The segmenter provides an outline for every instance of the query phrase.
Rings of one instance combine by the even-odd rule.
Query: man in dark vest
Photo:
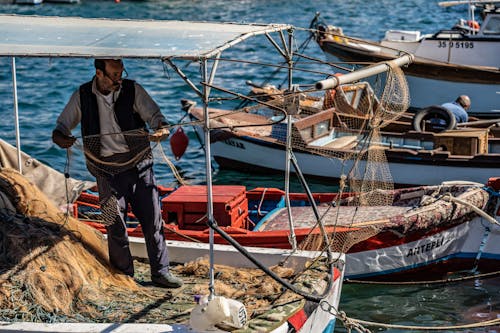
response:
[[[111,264],[125,274],[134,276],[134,268],[126,228],[127,210],[129,203],[143,230],[150,263],[152,282],[163,287],[174,288],[182,286],[182,280],[169,272],[169,260],[163,229],[158,191],[153,171],[153,160],[149,141],[161,141],[168,137],[167,123],[158,106],[141,85],[123,77],[124,67],[121,59],[95,59],[96,72],[92,80],[82,85],[74,92],[65,108],[58,118],[52,137],[53,142],[62,148],[70,148],[76,140],[70,132],[80,123],[88,170],[96,177],[99,193],[99,200],[108,236],[108,247]],[[147,127],[156,130],[153,134],[148,136],[145,131]]]

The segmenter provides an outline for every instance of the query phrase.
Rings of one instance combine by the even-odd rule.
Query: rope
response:
[[[430,326],[419,326],[403,325],[387,324],[348,318],[349,320],[354,322],[357,324],[363,324],[369,326],[407,330],[429,330],[436,331],[465,329],[474,328],[478,328],[491,326],[500,325],[500,318],[498,318],[482,322],[473,323],[469,324],[456,325],[444,326],[436,326],[438,327]]]
[[[265,197],[266,191],[267,193],[268,188],[265,188],[262,193],[261,199],[257,208],[257,212],[259,216],[263,216],[266,214],[262,214],[260,210],[261,210],[261,207]]]
[[[344,282],[346,283],[361,284],[384,285],[412,285],[435,284],[440,284],[460,282],[471,280],[481,279],[488,278],[500,275],[500,271],[495,271],[493,272],[470,275],[458,278],[453,278],[437,280],[413,281],[377,281],[361,280],[357,280],[345,279]]]
[[[467,202],[460,199],[458,199],[454,197],[449,193],[448,193],[443,196],[443,200],[449,201],[451,202],[452,201],[463,205],[468,206],[475,212],[482,217],[491,223],[500,226],[500,222],[499,222],[494,218],[489,215],[481,209]]]
[[[168,225],[164,225],[164,229],[169,231],[192,242],[201,243],[203,243],[197,239],[194,238],[179,232],[173,228],[169,227]]]
[[[173,174],[177,180],[181,185],[186,185],[188,184],[183,178],[180,174],[175,166],[171,161],[166,155],[161,144],[159,143],[153,147],[153,149],[157,147],[161,154],[165,162],[170,168]]]
[[[349,332],[353,329],[358,332],[367,333],[372,332],[363,326],[363,325],[371,327],[388,328],[406,330],[438,331],[449,330],[461,330],[473,328],[479,328],[500,325],[500,318],[479,322],[467,324],[444,326],[426,326],[406,325],[388,324],[357,319],[348,317],[344,311],[340,311],[326,301],[322,301],[320,304],[320,308],[324,311],[334,315],[337,319],[341,320],[343,324]]]

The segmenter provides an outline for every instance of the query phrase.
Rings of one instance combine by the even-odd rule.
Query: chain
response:
[[[339,319],[342,323],[349,333],[353,330],[356,332],[365,333],[371,333],[371,331],[364,327],[356,320],[348,317],[344,311],[340,311],[333,306],[325,300],[322,300],[319,305],[322,310],[329,313]]]
[[[482,328],[490,326],[495,326],[500,324],[500,318],[475,323],[450,326],[440,326],[436,327],[428,326],[420,326],[398,325],[380,323],[349,318],[344,311],[339,311],[333,306],[323,299],[320,303],[320,307],[322,310],[331,314],[341,321],[349,333],[354,329],[356,332],[365,333],[371,333],[371,331],[365,328],[362,324],[375,327],[398,329],[407,331],[412,330],[438,331],[447,330],[460,330],[474,328]]]

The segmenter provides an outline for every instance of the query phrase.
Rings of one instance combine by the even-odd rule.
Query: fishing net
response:
[[[291,148],[294,153],[305,153],[320,156],[330,161],[334,173],[340,173],[339,190],[340,195],[346,191],[355,192],[357,197],[356,204],[360,206],[379,207],[391,206],[393,202],[392,191],[394,186],[384,151],[391,145],[383,140],[381,130],[402,116],[409,106],[409,92],[404,74],[399,67],[388,66],[388,71],[375,77],[367,78],[366,82],[342,85],[334,89],[323,91],[283,91],[271,86],[257,89],[253,96],[265,101],[266,105],[257,105],[231,111],[216,109],[209,109],[212,142],[222,141],[237,144],[233,139],[241,136],[254,137],[272,144],[286,146],[288,141],[289,121],[293,122],[290,135]],[[347,251],[352,245],[377,234],[380,230],[378,226],[373,226],[354,233],[344,233],[334,236],[335,250]],[[323,236],[319,235],[305,240],[301,247],[309,249],[319,249],[325,246]],[[194,117],[202,121],[203,115],[201,108],[192,107],[188,110]],[[314,248],[313,244],[324,244]]]
[[[136,271],[135,279],[144,285],[137,284],[133,279],[118,273],[108,265],[107,247],[101,233],[58,210],[38,188],[13,169],[2,168],[0,174],[0,320],[7,321],[63,322],[112,322],[187,323],[191,311],[195,305],[195,295],[206,294],[208,281],[208,260],[203,258],[183,265],[174,265],[170,268],[183,278],[185,284],[181,289],[169,290],[151,286],[147,261],[135,261]],[[277,311],[285,304],[295,303],[292,311],[297,311],[305,305],[301,297],[288,292],[284,293],[279,285],[259,270],[235,268],[215,265],[217,279],[215,290],[217,294],[238,299],[245,304],[252,318],[267,312]],[[306,292],[321,291],[319,287],[326,286],[328,271],[323,262],[317,261],[312,269],[302,272],[279,266],[271,268],[276,274],[286,279],[293,280],[295,285]]]
[[[69,315],[78,308],[81,311],[99,311],[87,306],[88,303],[98,303],[105,300],[111,301],[115,288],[134,291],[138,288],[133,280],[117,273],[108,266],[107,248],[102,234],[59,211],[41,191],[17,172],[12,169],[2,168],[0,175],[0,190],[3,194],[4,202],[11,202],[0,209],[1,219],[1,285],[0,300],[3,316],[11,315],[20,320],[36,320],[37,313],[45,317],[58,314],[62,316]]]
[[[264,272],[256,269],[246,268],[241,268],[236,271],[232,268],[221,265],[215,265],[214,269],[216,277],[215,284],[215,294],[238,300],[247,305],[247,311],[254,316],[265,312],[273,306],[279,304],[302,300],[301,297],[285,289],[278,283]],[[326,286],[326,281],[329,277],[327,267],[323,261],[314,264],[313,269],[309,269],[299,273],[290,268],[279,265],[270,268],[276,275],[284,279],[293,281],[294,285],[304,292],[311,293],[319,293],[323,292]],[[204,277],[208,275],[209,267],[209,262],[207,258],[198,258],[200,259],[187,263],[175,270],[184,275],[193,275],[199,277]],[[198,294],[204,294],[207,287],[199,284],[194,287]]]
[[[146,130],[140,129],[108,134],[92,135],[82,137],[83,146],[76,146],[84,152],[87,167],[91,174],[96,177],[99,191],[99,210],[100,218],[95,220],[105,225],[111,225],[117,220],[119,205],[113,190],[107,185],[109,177],[134,169],[139,170],[149,167],[153,161],[167,164],[170,168],[180,184],[186,184],[174,165],[164,152],[160,142],[150,142],[150,134]]]

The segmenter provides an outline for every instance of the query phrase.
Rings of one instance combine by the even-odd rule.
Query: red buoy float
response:
[[[172,152],[173,153],[176,160],[180,159],[184,153],[188,145],[189,141],[189,140],[188,136],[184,133],[183,128],[179,126],[175,132],[171,137],[170,140],[170,144]]]

